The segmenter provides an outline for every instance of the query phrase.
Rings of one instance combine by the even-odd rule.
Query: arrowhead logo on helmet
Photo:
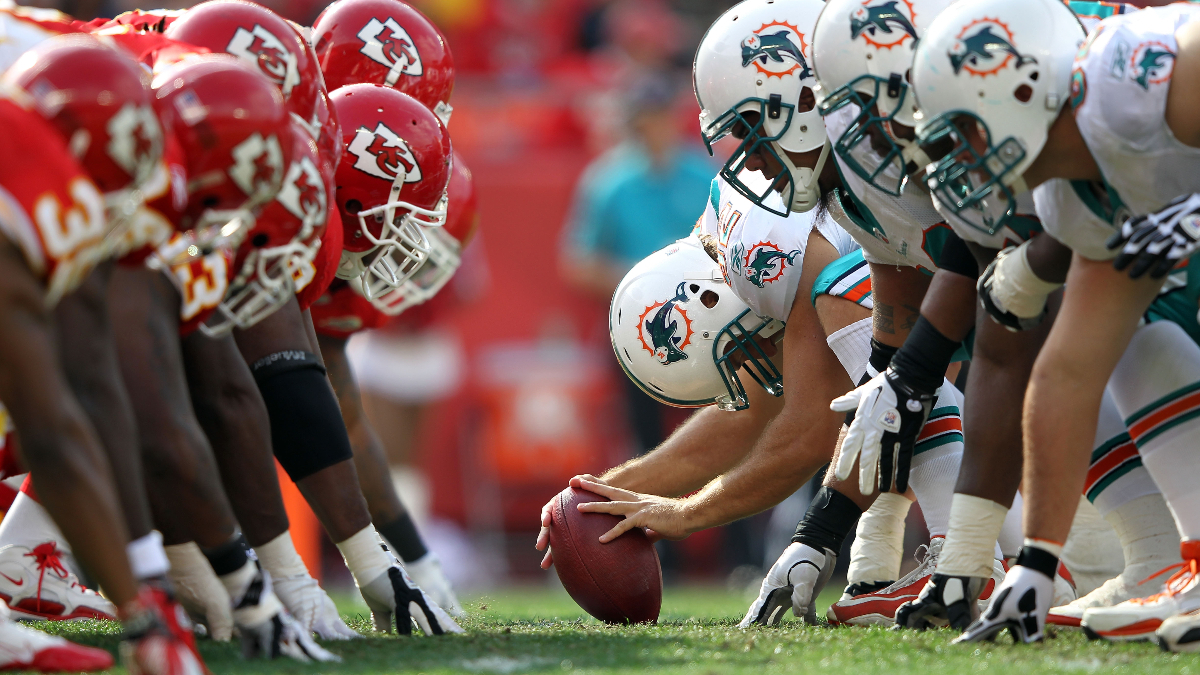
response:
[[[274,195],[281,180],[283,172],[282,152],[275,134],[265,138],[256,132],[233,148],[232,153],[235,163],[228,171],[231,178],[240,189],[252,199],[264,199]]]
[[[410,35],[393,18],[389,17],[383,21],[373,18],[358,32],[357,37],[364,43],[360,53],[390,69],[385,82],[390,86],[394,86],[400,75],[421,76],[423,71],[420,55]]]
[[[916,15],[910,0],[892,0],[871,5],[872,0],[868,0],[851,14],[851,40],[861,36],[867,43],[876,47],[889,49],[901,44],[910,36],[914,41],[919,38],[912,22]]]
[[[161,155],[162,137],[160,125],[153,111],[148,106],[137,106],[131,102],[125,104],[120,111],[109,119],[107,126],[109,137],[107,152],[114,162],[132,176],[139,178],[147,177],[153,169],[153,160]]]
[[[289,96],[294,86],[300,82],[296,57],[278,37],[257,23],[251,31],[239,26],[226,48],[227,52],[253,64],[257,65],[260,71],[281,88],[284,97]]]
[[[355,136],[346,150],[357,157],[353,167],[375,177],[391,181],[402,176],[404,183],[415,183],[422,179],[421,169],[407,143],[383,123],[379,122],[373,132],[361,126],[357,131]]]
[[[1028,64],[1037,64],[1037,58],[1020,54],[1014,45],[1014,37],[1007,25],[996,19],[986,17],[972,22],[962,29],[949,50],[948,56],[956,75],[964,71],[974,76],[984,77],[997,73],[1015,60],[1014,68],[1018,69]]]
[[[799,71],[799,79],[811,77],[811,72],[803,52],[808,46],[804,36],[795,25],[782,21],[772,21],[761,26],[742,41],[742,66],[747,67],[753,64],[758,71],[771,77],[783,77]]]
[[[1150,41],[1138,45],[1133,51],[1130,61],[1135,82],[1144,89],[1148,89],[1150,84],[1160,84],[1168,81],[1171,77],[1176,56],[1166,44],[1155,41]]]
[[[308,157],[301,157],[298,161],[293,161],[276,198],[288,211],[304,222],[305,227],[315,226],[325,221],[327,205],[326,191],[319,170]]]
[[[690,320],[684,310],[677,305],[687,301],[686,282],[681,282],[677,287],[675,296],[664,301],[660,301],[648,306],[639,318],[638,327],[638,336],[643,348],[655,356],[662,365],[668,365],[689,358],[683,350],[690,343],[693,333]],[[681,325],[685,334],[682,337],[678,335]],[[652,317],[647,319],[652,312]]]

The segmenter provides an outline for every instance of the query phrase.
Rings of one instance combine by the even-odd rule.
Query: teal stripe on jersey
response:
[[[811,301],[815,304],[817,297],[824,294],[828,294],[840,297],[844,297],[846,282],[859,277],[869,278],[869,267],[865,260],[861,248],[828,264],[819,274],[813,285],[811,295]],[[860,298],[852,300],[862,305],[870,296],[869,292]],[[842,292],[830,292],[833,290]]]
[[[710,184],[709,200],[715,214],[720,214],[719,204],[720,194],[719,177],[715,177]]]

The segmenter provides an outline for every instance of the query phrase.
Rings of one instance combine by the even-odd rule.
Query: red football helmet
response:
[[[311,266],[317,255],[328,218],[328,207],[333,200],[332,187],[323,177],[320,167],[321,159],[315,144],[298,121],[293,118],[291,134],[293,142],[292,159],[282,186],[274,201],[263,208],[239,249],[233,263],[234,276],[229,290],[214,314],[199,328],[210,336],[225,335],[234,327],[247,329],[275,311],[295,293],[293,279],[297,271]]]
[[[48,39],[27,52],[4,74],[3,81],[28,93],[36,103],[37,110],[56,127],[72,152],[105,196],[110,233],[127,226],[144,200],[143,190],[154,178],[163,179],[163,134],[155,112],[147,74],[130,58],[87,34],[69,34]]]
[[[345,149],[342,143],[341,131],[336,112],[333,107],[326,92],[322,91],[318,100],[317,111],[317,116],[320,132],[317,138],[317,146],[330,179],[340,161]]]
[[[447,123],[451,112],[449,102],[454,80],[453,58],[445,38],[431,21],[411,6],[398,0],[338,0],[324,10],[313,26],[311,37],[329,90],[356,83],[372,83],[392,87],[417,99]]]
[[[428,229],[430,252],[426,260],[413,276],[398,287],[390,288],[376,278],[363,278],[361,283],[351,284],[355,291],[370,301],[379,311],[393,316],[433,298],[448,282],[461,264],[461,253],[473,237],[478,225],[477,203],[472,174],[455,151],[452,157],[452,171],[447,191],[447,215],[444,227]]]
[[[338,88],[329,96],[341,126],[344,151],[336,172],[337,202],[344,228],[343,253],[337,276],[349,280],[365,276],[394,289],[413,275],[431,252],[427,230],[444,226],[446,211],[443,201],[450,174],[451,139],[442,122],[427,108],[411,97],[381,85],[361,84]]]
[[[184,15],[170,24],[164,34],[168,38],[236,56],[255,67],[281,90],[288,111],[297,115],[311,132],[315,131],[318,97],[324,85],[321,73],[311,48],[288,22],[267,8],[246,0],[209,0],[187,10]]]
[[[158,112],[166,133],[174,135],[184,155],[188,182],[188,203],[176,225],[181,229],[198,229],[198,241],[207,246],[222,245],[235,250],[254,221],[255,212],[276,197],[291,159],[292,143],[289,121],[279,90],[256,69],[225,53],[190,57],[159,72],[153,82]]]

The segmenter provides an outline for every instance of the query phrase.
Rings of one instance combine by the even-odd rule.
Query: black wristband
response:
[[[377,527],[378,531],[397,553],[403,562],[408,563],[420,559],[428,553],[426,546],[409,514],[405,512],[396,520]]]
[[[884,344],[873,338],[871,340],[871,354],[869,360],[870,365],[876,372],[883,372],[888,366],[897,352],[899,348]],[[859,383],[860,385],[865,383],[865,381]],[[868,376],[867,380],[871,379]]]
[[[805,515],[798,525],[792,541],[796,543],[802,543],[818,550],[830,550],[835,556],[840,553],[846,538],[853,530],[858,519],[862,514],[862,510],[851,499],[829,487],[823,486],[818,490]]]
[[[1052,579],[1056,576],[1059,561],[1058,557],[1042,549],[1028,546],[1023,546],[1020,550],[1015,564],[1035,570]]]
[[[223,576],[240,570],[246,563],[248,559],[248,546],[243,535],[239,533],[228,542],[214,549],[201,549],[217,576]]]
[[[250,365],[250,369],[254,378],[258,381],[289,371],[302,368],[316,368],[324,375],[325,369],[320,360],[316,355],[306,351],[298,350],[285,350],[270,354],[259,359]]]
[[[901,381],[913,388],[914,393],[925,396],[932,396],[942,384],[945,373],[960,343],[943,336],[924,316],[920,316],[905,342],[892,359],[891,367]]]
[[[978,279],[980,272],[978,262],[974,255],[963,240],[952,232],[944,244],[937,263],[940,270],[944,270],[973,279]]]

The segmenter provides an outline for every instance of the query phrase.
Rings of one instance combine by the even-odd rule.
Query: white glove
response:
[[[464,617],[465,613],[449,581],[442,570],[438,556],[432,551],[414,561],[402,563],[413,582],[418,586],[451,616],[458,617]]]
[[[453,619],[411,580],[401,565],[395,564],[369,584],[359,587],[363,597],[371,611],[375,630],[383,632],[391,632],[393,615],[397,632],[403,635],[411,634],[413,620],[426,635],[440,635],[448,632],[459,633],[465,632]]]
[[[843,440],[834,474],[839,481],[848,479],[857,458],[860,467],[859,488],[863,495],[872,494],[877,489],[889,492],[894,477],[897,492],[904,492],[908,485],[908,476],[915,441],[929,414],[936,395],[919,394],[903,382],[891,367],[873,379],[831,402],[830,409],[836,412],[857,412]],[[878,482],[876,478],[877,467],[879,471]]]
[[[303,628],[318,635],[322,640],[347,640],[363,637],[344,623],[333,602],[315,579],[305,573],[284,578],[272,577],[275,592],[294,620]]]
[[[312,640],[311,632],[296,622],[287,611],[275,593],[270,575],[256,564],[256,573],[233,609],[233,618],[239,632],[244,657],[272,659],[278,654],[303,662],[313,660],[326,662],[342,660],[318,645]]]
[[[836,555],[829,551],[819,551],[802,543],[792,543],[774,564],[762,583],[759,594],[738,626],[744,629],[754,624],[769,626],[779,625],[789,606],[796,617],[812,624],[817,623],[815,601],[836,564]]]
[[[259,658],[270,659],[279,654],[301,662],[317,661],[322,662],[340,662],[341,658],[318,645],[312,638],[310,632],[294,620],[286,610],[280,607],[279,611],[267,621],[255,626],[239,626],[243,656],[247,659]]]
[[[995,589],[991,603],[984,615],[970,625],[953,643],[965,642],[992,641],[1003,629],[1008,629],[1015,642],[1031,643],[1042,640],[1046,618],[1054,599],[1054,580],[1041,572],[1018,564],[1010,569],[1002,583]]]
[[[213,641],[226,642],[231,640],[234,623],[231,610],[231,600],[228,592],[195,542],[189,542],[185,544],[164,546],[170,565],[168,576],[173,585],[176,598],[194,620],[204,626]]]
[[[1152,278],[1162,278],[1180,262],[1192,255],[1200,244],[1200,194],[1184,194],[1173,200],[1157,212],[1128,219],[1106,244],[1110,250],[1120,250],[1113,263],[1116,270],[1129,269],[1130,276],[1136,280],[1148,272]]]

